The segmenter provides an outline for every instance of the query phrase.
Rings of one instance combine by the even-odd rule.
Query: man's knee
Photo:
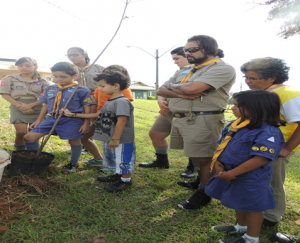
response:
[[[28,133],[25,131],[16,131],[16,136],[22,138]]]
[[[164,140],[169,134],[170,133],[161,132],[157,132],[149,131],[149,137],[150,137],[152,141],[160,140]]]

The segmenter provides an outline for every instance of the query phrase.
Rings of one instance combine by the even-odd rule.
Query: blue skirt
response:
[[[276,206],[271,185],[272,168],[269,167],[262,169],[261,168],[242,174],[238,176],[234,179],[229,182],[225,182],[225,181],[218,178],[215,178],[216,174],[210,179],[206,187],[205,191],[207,195],[213,198],[220,200],[223,205],[229,208],[246,212],[262,212],[270,209],[274,209]],[[225,169],[226,171],[226,164]]]

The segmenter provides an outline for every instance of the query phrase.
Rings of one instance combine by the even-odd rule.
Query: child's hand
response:
[[[87,124],[85,123],[80,127],[79,132],[79,133],[84,134],[88,133],[90,131],[90,127],[88,122]]]
[[[41,122],[37,120],[38,121],[36,121],[29,126],[30,129],[32,129],[38,126]]]
[[[220,162],[216,162],[215,165],[215,173],[219,174],[220,172],[224,172],[224,167],[220,164],[218,163]]]
[[[24,114],[32,114],[36,112],[32,109],[28,109],[26,110],[21,112]]]
[[[108,147],[115,148],[119,146],[119,141],[121,140],[112,140],[108,142],[110,143],[108,145],[110,146]]]
[[[231,175],[230,171],[222,171],[224,172],[219,172],[217,176],[215,176],[215,178],[219,178],[227,182],[230,182],[230,180],[235,179],[236,179],[236,177]]]
[[[70,112],[67,108],[65,109],[62,108],[59,113],[61,114],[62,112],[65,116],[70,117],[72,116],[72,112]]]

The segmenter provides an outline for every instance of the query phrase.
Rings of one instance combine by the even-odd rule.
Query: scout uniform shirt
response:
[[[35,80],[27,81],[20,75],[22,74],[16,74],[14,75],[10,75],[3,78],[0,85],[0,93],[3,94],[10,94],[12,98],[17,99],[24,97],[27,98],[27,97],[31,97],[37,99],[47,86],[51,85],[50,84],[49,82],[42,79],[43,80]]]
[[[67,107],[71,112],[76,113],[83,113],[84,111],[84,105],[90,105],[95,104],[94,100],[95,100],[93,96],[90,94],[90,90],[87,87],[83,86],[79,86]],[[48,105],[48,114],[53,115],[52,113],[53,107],[55,103],[55,98],[60,88],[55,84],[56,85],[48,86],[46,89],[41,95],[39,98],[39,101]],[[69,98],[76,87],[77,86],[73,86],[65,89],[63,89],[60,103],[58,111],[65,106],[66,103]]]
[[[85,79],[86,85],[92,92],[94,92],[98,86],[97,83],[93,78],[104,69],[102,66],[96,64],[91,67],[87,67],[87,68],[83,70],[83,74]],[[83,85],[83,80],[81,72],[81,70],[78,66],[79,73],[78,78],[75,79],[75,81],[77,81],[79,85]]]
[[[226,109],[229,96],[229,92],[231,87],[235,81],[235,71],[233,67],[226,63],[222,61],[218,61],[210,65],[203,67],[195,72],[189,79],[186,83],[200,82],[208,84],[212,87],[207,96],[203,97],[203,100],[199,98],[192,100],[192,111],[196,112],[203,111],[218,111],[222,109]],[[189,112],[190,108],[190,99],[174,98],[170,98],[169,105],[171,112],[176,113],[185,113]]]

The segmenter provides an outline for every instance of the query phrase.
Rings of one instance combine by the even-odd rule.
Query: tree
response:
[[[281,31],[278,33],[281,37],[286,38],[298,34],[300,34],[300,0],[270,0],[265,2],[266,5],[272,5],[272,9],[269,12],[268,20],[279,19],[284,19],[285,21],[283,25],[280,27]]]

